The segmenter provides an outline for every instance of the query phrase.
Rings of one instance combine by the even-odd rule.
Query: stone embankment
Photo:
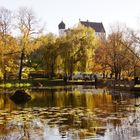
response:
[[[130,81],[126,80],[108,80],[106,81],[106,85],[108,88],[112,88],[116,90],[121,90],[136,91],[140,91],[140,84],[135,84],[135,81],[133,80]]]

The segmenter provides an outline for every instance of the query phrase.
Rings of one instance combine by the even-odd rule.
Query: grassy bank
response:
[[[74,80],[70,80],[66,82],[65,83],[63,79],[53,79],[41,78],[38,78],[34,79],[24,79],[20,81],[18,80],[9,80],[4,84],[2,81],[0,84],[0,88],[32,88],[32,87],[37,89],[38,88],[42,88],[56,86],[74,85],[88,85],[95,86],[95,82],[94,81],[90,81]],[[128,84],[128,85],[121,84],[117,85],[119,84],[115,82],[117,84],[109,84],[114,82],[114,80],[109,80],[111,79],[105,80],[101,79],[96,83],[97,87],[108,87],[109,89],[120,90],[128,90],[126,91],[135,90],[140,91],[140,86],[138,85],[135,87],[134,85],[133,87]]]
[[[63,79],[48,79],[42,78],[38,78],[36,79],[24,79],[20,81],[18,80],[7,80],[4,85],[4,82],[1,82],[0,84],[0,88],[11,88],[26,87],[39,87],[54,86],[58,86],[73,85],[94,85],[94,81],[84,81],[78,80],[80,81],[75,80],[77,81],[71,80],[66,82],[65,83]]]

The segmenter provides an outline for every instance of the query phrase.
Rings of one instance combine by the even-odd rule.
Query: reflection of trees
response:
[[[101,93],[103,92],[99,90],[98,92],[94,89],[95,90],[96,94],[95,94],[91,92],[95,92],[94,91],[90,92],[90,91],[84,94],[79,91],[76,89],[72,91],[70,90],[72,89],[68,90],[58,89],[60,90],[52,89],[48,89],[50,90],[40,91],[39,92],[33,91],[32,95],[32,99],[29,103],[28,105],[33,106],[38,106],[38,105],[42,107],[45,106],[50,106],[67,107],[86,107],[93,110],[98,107],[103,109],[103,110],[105,109],[104,106],[105,105],[112,103],[112,96],[107,93]]]
[[[55,130],[57,130],[57,134],[56,139],[58,138],[83,139],[88,139],[88,136],[95,137],[106,137],[119,139],[128,138],[133,135],[138,136],[139,129],[138,128],[138,124],[140,123],[139,114],[139,107],[135,107],[135,99],[129,99],[130,97],[128,93],[122,94],[111,94],[106,91],[93,89],[91,93],[87,88],[87,92],[82,92],[76,89],[75,90],[67,89],[57,89],[53,88],[49,90],[35,91],[31,91],[32,100],[23,107],[17,107],[15,111],[11,109],[15,108],[11,101],[6,98],[7,100],[4,105],[3,97],[4,96],[0,95],[0,104],[3,110],[0,113],[0,129],[2,129],[0,136],[0,139],[5,137],[7,139],[12,136],[13,139],[17,139],[21,137],[28,137],[32,139],[36,137],[40,139],[45,137],[49,135],[56,135],[56,132],[50,132],[51,134],[48,133],[48,129]],[[5,110],[4,112],[4,107],[9,108],[11,111]],[[109,134],[112,132],[113,136]],[[41,134],[45,133],[45,136]],[[130,106],[130,102],[132,106]]]
[[[107,128],[109,129],[106,131],[106,138],[107,136],[113,139],[114,140],[128,140],[133,138],[138,139],[140,136],[140,132],[138,124],[140,123],[139,114],[139,113],[138,111],[135,115],[130,113],[130,117],[129,115],[128,117],[124,119],[120,119],[120,123],[119,125],[115,125],[115,127],[114,129],[114,124],[109,123]]]
[[[91,92],[84,93],[84,94],[77,90],[72,91],[72,90],[70,87],[68,90],[64,90],[63,88],[58,90],[56,89],[52,89],[37,91],[32,91],[30,95],[31,95],[32,99],[32,100],[25,105],[26,107],[28,106],[32,107],[36,106],[45,107],[45,106],[50,107],[54,106],[63,107],[81,107],[79,106],[90,108],[88,109],[93,109],[97,107],[103,107],[103,103],[105,105],[111,103],[111,95],[110,95],[107,93],[102,93],[101,91],[95,94]],[[9,98],[10,95],[6,94],[7,95],[1,94],[0,97],[0,105],[1,109],[5,108],[12,109],[17,108],[15,105]]]
[[[45,138],[48,139],[45,136],[56,135],[56,132],[52,131],[57,129],[57,134],[56,139],[60,137],[61,138],[80,139],[84,139],[88,138],[88,136],[96,138],[100,136],[104,137],[108,136],[110,138],[115,138],[112,140],[123,140],[123,138],[128,138],[128,140],[131,135],[138,136],[139,135],[138,124],[140,123],[139,114],[139,110],[136,109],[135,113],[133,113],[133,109],[130,113],[131,108],[128,113],[125,111],[127,116],[124,117],[123,114],[125,113],[114,112],[109,110],[105,112],[104,108],[99,108],[99,107],[93,110],[89,109],[86,107],[76,107],[72,108],[70,107],[66,108],[60,107],[48,107],[42,108],[38,107],[35,107],[31,108],[19,109],[16,111],[7,112],[9,111],[3,111],[3,113],[1,113],[0,117],[1,119],[3,115],[3,121],[4,121],[3,125],[0,125],[0,128],[2,128],[1,135],[0,133],[0,138],[4,138],[4,137],[8,140],[10,137],[14,139],[24,138],[28,138],[32,139],[36,138],[41,139]],[[47,129],[51,130],[50,134]],[[124,108],[119,108],[123,110],[124,112]],[[132,116],[130,117],[126,117],[130,115]],[[133,120],[137,120],[135,121],[133,123]],[[43,133],[45,133],[45,134],[43,137]],[[102,98],[104,98],[105,94]],[[99,97],[101,97],[100,94]],[[120,118],[123,117],[125,118]]]
[[[9,95],[7,94],[0,94],[0,109],[6,109],[4,108],[13,109],[14,107],[14,103],[9,99]]]
[[[3,111],[0,117],[2,119],[2,115],[4,120],[0,120],[1,124],[0,122],[0,139],[4,139],[8,140],[15,139],[33,139],[37,137],[40,139],[41,139],[43,125],[39,125],[41,124],[40,120],[35,120],[33,116],[30,119],[31,115],[30,112],[26,110],[17,110],[19,111],[15,111],[9,112]]]

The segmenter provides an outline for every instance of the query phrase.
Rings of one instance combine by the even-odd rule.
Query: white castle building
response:
[[[88,20],[86,21],[79,21],[80,23],[81,24],[87,27],[90,27],[94,29],[96,35],[100,37],[105,37],[106,35],[106,33],[103,25],[102,22],[89,22]],[[62,21],[61,21],[58,26],[59,32],[59,34],[60,36],[65,34],[67,30],[64,22]]]

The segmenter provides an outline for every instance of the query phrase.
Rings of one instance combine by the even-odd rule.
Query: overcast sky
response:
[[[126,24],[128,26],[134,29],[137,29],[140,24],[140,0],[0,0],[0,6],[3,7],[7,8],[11,10],[15,10],[20,7],[25,6],[29,8],[32,8],[36,14],[36,16],[42,20],[42,22],[46,23],[46,28],[48,32],[58,33],[58,25],[61,21],[62,19],[65,23],[67,28],[74,26],[74,24],[78,23],[79,19],[83,20],[84,21],[88,20],[94,22],[102,22],[104,25],[106,30],[108,30],[110,26],[111,25],[117,23],[117,22]]]

